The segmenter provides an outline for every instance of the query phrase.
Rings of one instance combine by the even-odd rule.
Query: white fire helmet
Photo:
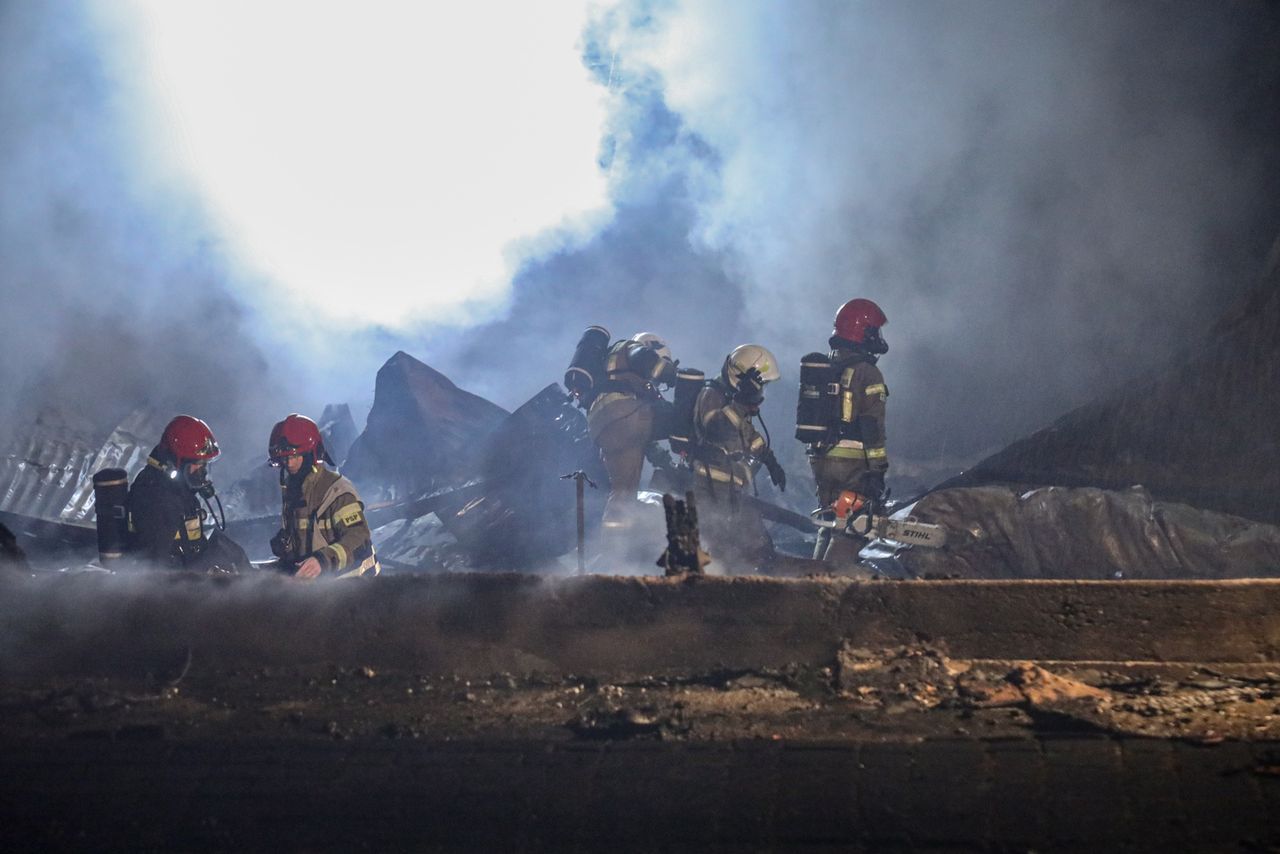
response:
[[[773,354],[763,346],[755,344],[745,344],[734,349],[726,359],[722,371],[723,379],[734,389],[738,388],[739,378],[753,369],[759,372],[762,383],[772,382],[780,378],[777,361]]]
[[[647,332],[642,332],[632,336],[631,341],[645,346],[656,351],[659,356],[666,360],[671,361],[671,353],[669,348],[665,341],[659,336],[653,333]]]

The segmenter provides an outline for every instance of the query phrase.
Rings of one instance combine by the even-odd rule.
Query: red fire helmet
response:
[[[868,299],[858,298],[849,301],[842,305],[835,315],[833,335],[859,345],[865,343],[868,329],[877,329],[887,324],[887,317],[876,303]]]
[[[270,436],[268,452],[271,462],[279,464],[292,455],[311,454],[318,459],[329,460],[324,448],[322,435],[316,423],[307,417],[294,412],[275,425]]]
[[[179,463],[199,461],[206,462],[216,459],[220,455],[220,450],[208,425],[201,420],[188,415],[179,415],[170,421],[163,432],[160,444],[168,450]]]

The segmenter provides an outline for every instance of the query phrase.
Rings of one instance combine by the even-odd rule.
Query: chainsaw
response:
[[[815,510],[811,515],[815,524],[820,527],[834,529],[846,535],[870,539],[874,538],[928,548],[942,548],[946,542],[946,530],[941,526],[920,521],[912,517],[898,519],[874,514],[869,503],[861,511],[841,518],[830,508]]]

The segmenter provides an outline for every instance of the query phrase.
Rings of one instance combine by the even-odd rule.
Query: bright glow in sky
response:
[[[511,243],[557,227],[580,235],[607,216],[606,183],[597,161],[605,118],[605,91],[582,64],[580,40],[589,2],[425,2],[385,3],[282,2],[278,0],[140,0],[136,4],[147,66],[162,107],[146,130],[195,177],[237,254],[299,301],[337,319],[402,326],[419,319],[460,320],[501,302],[520,258]],[[546,239],[525,244],[548,248]]]

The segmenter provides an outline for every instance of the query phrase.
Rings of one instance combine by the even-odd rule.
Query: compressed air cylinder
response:
[[[600,326],[590,326],[583,334],[578,343],[569,367],[565,374],[563,382],[566,389],[578,399],[584,407],[588,407],[598,391],[597,386],[603,378],[605,360],[609,349],[610,331]]]
[[[808,444],[835,442],[838,438],[839,407],[840,403],[838,378],[827,354],[814,352],[802,357],[796,420],[796,439]]]
[[[674,390],[674,412],[672,432],[669,442],[672,451],[676,453],[688,453],[694,441],[694,412],[697,398],[706,381],[704,372],[694,369],[681,369],[677,372]]]
[[[128,547],[128,516],[127,512],[128,476],[125,470],[116,468],[102,469],[93,475],[94,494],[99,560],[104,566],[123,557]]]

